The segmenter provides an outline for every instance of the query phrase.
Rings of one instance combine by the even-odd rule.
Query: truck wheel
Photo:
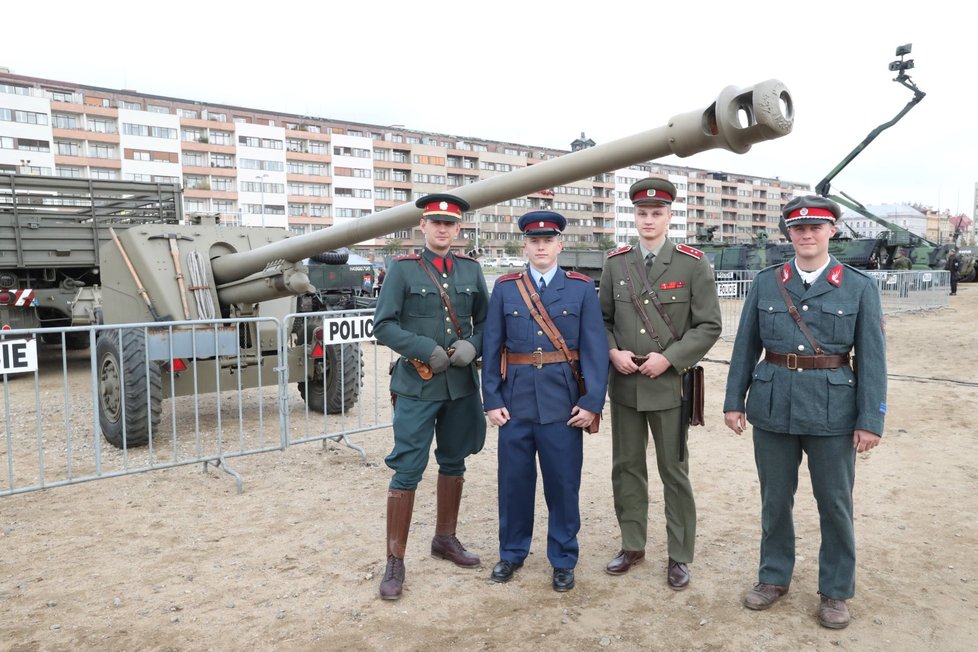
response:
[[[162,409],[161,401],[162,387],[160,366],[154,362],[149,363],[147,384],[147,364],[145,358],[145,343],[142,330],[122,330],[122,351],[119,350],[119,335],[115,332],[99,333],[96,344],[100,427],[105,439],[117,448],[142,446],[148,443],[151,425],[154,433],[160,424]]]
[[[317,368],[313,378],[306,382],[298,382],[299,394],[306,402],[310,410],[322,413],[325,407],[327,414],[338,414],[351,410],[358,401],[363,380],[363,355],[358,343],[343,345],[329,345],[325,347],[325,360],[322,368]],[[325,384],[322,380],[325,373]]]
[[[331,251],[329,252],[324,252],[311,256],[310,260],[318,263],[330,265],[344,265],[348,262],[349,252],[345,251],[341,252]]]

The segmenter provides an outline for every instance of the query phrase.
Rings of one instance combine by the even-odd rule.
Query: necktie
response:
[[[546,288],[546,282],[545,280],[541,275],[538,286],[539,288],[539,292],[542,293]]]
[[[650,253],[645,256],[645,265],[648,276],[651,272],[654,261],[655,255]]]
[[[803,285],[806,290],[811,288],[811,283],[807,281],[805,281],[804,280]]]

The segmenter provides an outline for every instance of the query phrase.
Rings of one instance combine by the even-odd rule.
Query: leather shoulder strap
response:
[[[646,312],[639,301],[638,296],[635,290],[630,271],[625,258],[620,258],[620,271],[626,282],[629,292],[631,302],[646,330],[655,343],[658,345],[660,352],[665,350]]]
[[[454,328],[459,338],[463,339],[462,330],[455,311],[447,294],[430,268],[425,263],[423,258],[419,257],[418,262],[434,284],[438,291],[442,301],[448,312]]]
[[[650,284],[647,275],[642,273],[640,269],[636,269],[632,260],[636,275],[642,279],[644,288],[652,303],[669,330],[675,341],[678,341],[681,337],[678,332]]]
[[[582,382],[579,372],[571,357],[569,349],[566,342],[547,312],[541,301],[538,293],[533,289],[533,285],[528,272],[524,272],[516,283],[519,291],[531,314],[556,349],[562,352],[570,366],[575,379],[578,383]]]
[[[798,325],[806,339],[812,347],[816,354],[823,354],[823,349],[814,338],[791,299],[785,287],[781,272],[775,274],[777,286],[787,306],[789,313]]]

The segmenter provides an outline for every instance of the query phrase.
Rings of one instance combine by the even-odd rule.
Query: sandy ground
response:
[[[470,460],[458,536],[484,559],[480,570],[462,570],[427,554],[434,523],[434,469],[432,465],[419,489],[408,548],[406,595],[398,602],[381,602],[376,593],[384,566],[385,494],[390,472],[382,462],[392,443],[389,429],[355,436],[368,450],[368,463],[348,449],[311,443],[233,461],[245,481],[242,495],[226,473],[190,466],[0,498],[0,650],[444,650],[798,650],[973,650],[978,639],[978,441],[974,427],[978,404],[978,359],[973,348],[978,312],[978,285],[963,285],[946,310],[889,316],[890,408],[883,445],[858,459],[855,499],[858,546],[857,596],[850,602],[853,624],[842,632],[823,629],[816,622],[818,521],[805,470],[796,501],[798,560],[790,594],[769,612],[751,612],[739,605],[742,594],[755,581],[759,530],[759,499],[750,437],[738,438],[722,426],[721,402],[731,345],[722,341],[707,355],[707,426],[691,432],[691,470],[699,508],[698,542],[690,589],[676,593],[666,587],[662,499],[654,481],[647,562],[623,577],[610,577],[602,569],[619,547],[610,483],[610,424],[586,440],[577,588],[563,595],[552,592],[545,550],[545,507],[540,488],[533,552],[512,583],[497,586],[487,580],[496,558],[496,443],[492,428],[484,451]]]

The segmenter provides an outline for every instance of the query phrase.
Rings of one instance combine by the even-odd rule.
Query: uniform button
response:
[[[422,293],[426,293],[426,288],[422,288]]]
[[[446,282],[444,285],[443,283],[443,288],[447,289],[449,286]]]
[[[803,305],[802,309],[803,311],[807,311],[809,310],[809,306],[807,305]]]
[[[565,309],[562,313],[563,315],[567,315],[568,313]]]
[[[838,314],[841,314],[839,315],[843,314],[843,312],[840,308],[840,310],[838,310]]]
[[[804,345],[799,345],[798,348],[799,351],[804,351]]]
[[[537,335],[541,335],[543,334],[541,330],[538,330],[537,333]]]
[[[450,317],[446,317],[446,321],[450,321]]]
[[[643,328],[644,329],[640,329],[640,333],[643,334],[647,333],[645,332],[647,331]]]
[[[797,370],[799,373],[803,371],[803,369],[802,368],[798,368]]]
[[[450,333],[453,331],[450,329],[446,329],[446,333]]]
[[[675,301],[676,300],[676,296],[674,295],[670,298]]]
[[[619,280],[619,285],[624,285],[625,283],[625,281],[623,280]]]
[[[649,302],[648,298],[647,300],[646,298],[644,301],[645,304],[648,304]]]
[[[443,278],[447,278],[447,273],[442,273]]]
[[[517,310],[514,310],[513,313],[514,315],[518,315],[519,314]]]
[[[773,306],[769,306],[769,309],[768,307],[769,312],[773,311]]]
[[[850,384],[852,383],[852,379],[849,379],[848,382]]]

